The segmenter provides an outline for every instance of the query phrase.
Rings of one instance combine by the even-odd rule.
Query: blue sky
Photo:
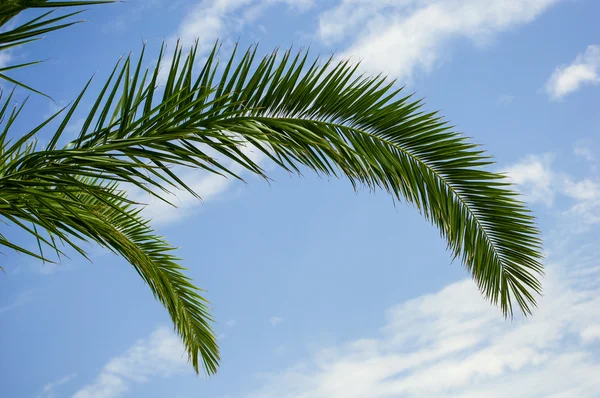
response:
[[[96,89],[121,54],[139,53],[143,40],[156,56],[163,39],[172,47],[177,37],[186,45],[198,38],[204,51],[220,38],[227,52],[237,40],[243,46],[258,42],[264,54],[276,47],[310,47],[313,55],[361,58],[364,72],[388,74],[425,99],[428,109],[437,109],[462,132],[491,152],[497,160],[496,171],[507,171],[534,211],[545,239],[547,273],[544,279],[544,295],[533,318],[508,322],[482,299],[459,262],[452,263],[439,234],[416,211],[380,193],[354,192],[347,181],[321,179],[307,172],[304,177],[290,176],[262,160],[274,181],[269,185],[248,175],[248,186],[194,172],[185,176],[204,198],[202,203],[179,194],[179,210],[152,203],[144,210],[178,250],[196,284],[205,289],[214,309],[222,353],[220,373],[210,379],[193,374],[167,316],[134,271],[124,260],[92,248],[93,264],[76,257],[56,267],[6,252],[1,263],[7,272],[0,277],[0,397],[73,398],[160,397],[259,398],[446,397],[597,397],[600,391],[600,195],[600,29],[597,22],[600,5],[596,0],[151,0],[90,8],[85,15],[86,22],[5,56],[0,62],[50,58],[44,65],[32,67],[18,76],[57,99],[58,105],[69,103],[94,73]],[[42,97],[31,97],[23,125],[41,120],[58,107]],[[14,228],[3,226],[1,233],[19,235]]]

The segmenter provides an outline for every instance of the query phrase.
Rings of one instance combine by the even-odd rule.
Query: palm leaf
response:
[[[175,49],[163,87],[158,88],[159,69],[143,70],[143,51],[136,63],[129,58],[117,65],[95,101],[77,138],[62,148],[58,144],[85,90],[68,110],[47,148],[22,151],[23,146],[44,126],[38,126],[12,145],[4,143],[6,135],[1,136],[0,171],[0,200],[25,188],[46,201],[27,208],[12,204],[14,219],[30,221],[79,250],[69,236],[92,239],[115,249],[138,269],[133,247],[117,248],[109,238],[111,226],[119,230],[122,222],[108,218],[103,225],[75,225],[80,213],[75,213],[69,223],[43,216],[41,208],[57,206],[46,195],[48,190],[68,191],[74,182],[96,177],[103,181],[126,182],[166,200],[163,193],[176,186],[196,194],[170,168],[176,164],[239,178],[224,166],[224,158],[238,163],[251,172],[267,178],[263,168],[246,155],[243,146],[251,144],[284,169],[299,173],[308,168],[322,174],[346,177],[355,188],[381,189],[417,208],[440,232],[453,256],[461,259],[484,296],[507,316],[512,316],[515,303],[523,314],[530,314],[541,288],[538,278],[542,272],[540,237],[532,216],[501,175],[485,170],[492,162],[484,152],[455,131],[436,113],[423,111],[422,103],[383,77],[358,74],[358,65],[330,60],[309,62],[308,53],[273,53],[256,62],[256,48],[249,49],[238,60],[234,51],[219,76],[218,49],[216,45],[198,75],[194,73],[196,46],[185,57],[180,46]],[[187,348],[194,367],[198,369],[198,352],[210,374],[215,368],[217,354],[206,313],[192,306],[193,317],[186,319],[179,303],[169,308],[169,302],[202,304],[197,297],[186,296],[177,288],[188,284],[177,271],[170,288],[155,289],[163,281],[155,263],[143,276],[159,300],[167,307]],[[86,184],[86,197],[106,197],[104,183]],[[206,335],[188,334],[191,319],[204,320]],[[123,195],[114,207],[117,214],[127,214]],[[22,214],[40,212],[33,221]],[[83,198],[70,195],[68,201],[84,202]],[[50,241],[38,239],[41,245]]]
[[[50,186],[37,184],[3,188],[1,210],[3,216],[33,235],[37,239],[40,249],[39,255],[12,244],[2,237],[0,243],[24,253],[48,261],[43,254],[42,245],[51,246],[60,256],[61,252],[54,238],[64,241],[85,255],[73,238],[83,241],[94,241],[126,259],[149,286],[156,299],[166,307],[177,331],[181,336],[196,370],[201,355],[206,373],[216,372],[219,357],[217,343],[210,325],[211,319],[206,300],[200,295],[201,291],[182,273],[185,269],[178,263],[180,259],[172,254],[175,249],[158,236],[139,214],[141,209],[126,199],[123,192],[117,189],[116,183],[106,183],[87,177],[78,177]],[[38,234],[38,227],[45,229],[46,235]]]

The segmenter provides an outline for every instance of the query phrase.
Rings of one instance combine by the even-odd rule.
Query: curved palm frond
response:
[[[51,186],[33,180],[3,181],[0,202],[0,215],[34,235],[38,242],[39,254],[9,242],[5,237],[0,236],[0,245],[4,245],[46,261],[42,247],[50,246],[60,257],[63,253],[58,242],[66,243],[87,257],[85,253],[74,239],[81,241],[93,241],[121,256],[129,262],[149,287],[156,299],[164,305],[171,317],[176,330],[181,336],[191,361],[197,373],[200,355],[206,374],[216,373],[219,359],[219,351],[214,333],[210,325],[212,319],[209,313],[208,303],[199,290],[184,273],[185,269],[179,263],[180,259],[172,254],[175,249],[160,236],[156,235],[147,221],[140,216],[141,208],[126,198],[124,192],[118,189],[116,182],[105,182],[88,177],[70,177],[61,182],[57,182]]]
[[[41,191],[67,189],[73,179],[98,178],[105,181],[126,182],[164,198],[156,188],[182,187],[195,194],[169,167],[176,165],[192,167],[239,178],[224,166],[221,157],[227,158],[266,178],[261,166],[245,155],[242,146],[251,144],[287,171],[300,173],[303,166],[323,174],[347,177],[355,188],[360,186],[387,191],[395,198],[412,204],[439,229],[453,255],[460,258],[487,299],[500,307],[505,316],[513,316],[513,299],[524,314],[529,314],[541,287],[538,277],[542,272],[540,238],[532,217],[502,176],[485,170],[492,162],[481,150],[450,128],[437,114],[424,112],[420,101],[414,100],[384,78],[361,75],[351,62],[315,61],[308,64],[308,53],[299,53],[294,58],[288,50],[281,58],[275,52],[255,62],[257,48],[250,48],[238,61],[233,53],[220,74],[217,60],[218,50],[216,45],[200,72],[194,74],[197,46],[186,57],[178,46],[171,60],[164,86],[159,88],[159,68],[143,70],[143,51],[137,63],[129,58],[117,65],[89,112],[78,137],[63,148],[58,144],[85,90],[67,111],[58,129],[45,148],[16,155],[43,126],[39,126],[11,145],[5,144],[7,128],[0,138],[0,201],[10,183],[16,192],[24,187]],[[192,334],[186,334],[179,330],[194,366],[198,370],[198,351],[210,374],[217,357],[216,347]],[[111,242],[104,242],[104,232],[94,235],[84,227],[78,229],[54,219],[48,226],[16,214],[13,218],[33,222],[50,233],[79,234],[114,248]],[[176,325],[186,325],[179,304],[198,299],[181,296],[172,313],[168,302],[182,293],[176,288],[152,291],[168,309]],[[143,277],[151,287],[162,283],[155,263]],[[177,273],[172,286],[189,284]],[[206,312],[197,312],[197,319],[206,319]],[[118,249],[136,268],[135,257],[127,257]],[[220,158],[209,155],[216,151]]]

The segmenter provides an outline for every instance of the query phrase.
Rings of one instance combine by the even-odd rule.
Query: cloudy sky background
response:
[[[365,73],[385,73],[425,100],[428,109],[437,109],[461,131],[490,151],[498,161],[495,170],[508,173],[534,211],[544,235],[547,271],[538,310],[531,318],[507,321],[483,300],[459,263],[452,263],[437,232],[410,207],[394,203],[382,193],[354,192],[346,181],[290,176],[263,162],[274,181],[271,185],[250,176],[247,185],[195,172],[185,178],[203,197],[203,203],[179,193],[179,210],[153,202],[144,210],[176,247],[197,284],[205,289],[214,309],[223,358],[220,373],[209,379],[193,374],[165,313],[131,267],[112,255],[93,248],[93,264],[76,257],[58,266],[44,265],[6,251],[1,262],[6,271],[0,278],[0,397],[79,398],[156,397],[262,398],[447,397],[597,397],[600,390],[600,211],[600,31],[597,24],[600,4],[593,0],[227,0],[151,0],[91,8],[84,15],[88,21],[21,50],[1,55],[0,64],[47,57],[48,61],[18,75],[57,99],[57,104],[32,96],[22,126],[29,126],[73,99],[92,74],[97,74],[91,90],[97,89],[121,54],[137,54],[146,40],[151,64],[163,40],[172,48],[177,39],[187,46],[197,39],[204,53],[220,38],[226,54],[237,41],[243,46],[258,42],[264,54],[276,47],[311,48],[311,54],[361,60]],[[0,233],[19,236],[15,229],[2,225]]]

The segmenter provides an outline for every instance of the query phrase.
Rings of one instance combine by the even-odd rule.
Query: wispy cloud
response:
[[[509,396],[595,398],[600,388],[600,379],[594,376],[600,372],[600,358],[592,349],[600,338],[600,257],[596,251],[592,266],[556,255],[550,259],[544,283],[544,297],[540,299],[538,309],[530,319],[514,322],[503,320],[498,310],[485,303],[471,279],[452,284],[437,292],[410,300],[388,310],[386,323],[378,335],[350,341],[343,345],[322,347],[315,355],[278,373],[264,375],[264,386],[248,396],[264,398],[278,397],[301,398],[417,397],[502,398]]]
[[[174,206],[142,192],[143,198],[135,198],[146,205],[143,210],[144,216],[153,221],[153,225],[158,225],[172,223],[181,220],[186,217],[196,208],[205,202],[215,199],[226,191],[235,180],[218,175],[196,170],[194,170],[179,176],[188,186],[200,195],[202,200],[200,200],[188,192],[183,190],[178,190],[167,196],[167,198]]]
[[[529,155],[515,164],[505,168],[505,172],[523,195],[523,199],[530,203],[541,203],[549,207],[553,206],[557,195],[568,198],[572,200],[568,209],[562,212],[567,219],[573,220],[574,228],[581,230],[591,225],[600,223],[600,179],[595,173],[584,178],[577,178],[564,172],[555,171],[552,164],[555,155],[547,153],[542,155]]]
[[[175,170],[179,177],[183,181],[195,192],[200,196],[201,200],[184,190],[177,190],[164,196],[171,204],[165,202],[138,189],[129,189],[130,198],[146,205],[143,210],[144,216],[153,221],[154,226],[172,223],[194,214],[194,212],[201,204],[219,197],[229,190],[238,181],[233,177],[226,177],[201,170],[194,170],[179,168]],[[241,148],[247,157],[258,164],[263,163],[265,155],[250,144]],[[214,158],[218,158],[227,169],[239,176],[244,177],[246,171],[240,164],[224,159],[216,154]]]
[[[570,197],[579,201],[586,201],[600,199],[600,184],[596,181],[590,178],[586,178],[578,181],[572,181],[569,177],[565,177],[564,180],[563,190],[565,195]]]
[[[520,161],[506,168],[505,172],[511,181],[518,186],[528,202],[533,203],[543,202],[547,205],[552,205],[555,195],[559,193],[563,195],[580,201],[600,199],[600,183],[595,176],[586,177],[581,179],[577,179],[564,172],[558,172],[553,169],[552,163],[554,159],[554,155],[550,153],[540,155],[529,155]]]
[[[574,217],[577,221],[572,227],[579,231],[586,230],[592,225],[600,224],[600,198],[594,198],[594,199],[578,202],[569,209],[565,214],[570,217]]]
[[[1,52],[0,53],[0,68],[3,68],[9,65],[10,61],[12,60],[12,56],[7,51],[3,51]]]
[[[557,100],[576,91],[585,85],[596,85],[600,84],[600,45],[589,45],[584,53],[577,55],[576,59],[570,64],[561,66],[555,69],[552,75],[546,83],[546,91],[552,100]]]
[[[200,54],[213,46],[216,40],[222,38],[225,33],[231,34],[241,31],[248,23],[256,21],[266,9],[278,4],[284,4],[296,11],[304,11],[308,9],[314,4],[313,0],[202,0],[192,7],[180,24],[175,34],[169,40],[173,42],[178,39],[185,46],[192,45],[197,39],[199,42]]]
[[[167,51],[172,51],[176,42],[185,47],[189,47],[197,43],[199,56],[207,54],[219,39],[223,44],[224,37],[230,37],[239,32],[250,23],[255,23],[268,8],[280,4],[286,5],[295,12],[302,12],[311,8],[314,4],[314,0],[201,0],[189,9],[185,18],[181,21],[176,30],[167,40]],[[172,53],[167,53],[159,75],[159,81],[166,82],[166,74]],[[225,45],[232,44],[225,41]]]
[[[592,150],[592,144],[591,140],[580,140],[575,143],[574,150],[575,155],[589,162],[595,162],[596,158]]]
[[[31,290],[27,290],[18,294],[13,300],[6,304],[0,305],[0,316],[8,312],[21,307],[25,305],[30,303],[33,299],[33,295]]]
[[[536,203],[540,202],[549,206],[553,203],[555,191],[556,177],[551,168],[553,158],[553,154],[545,154],[541,155],[530,155],[517,163],[508,167],[504,170],[510,180],[520,188],[520,192],[524,195],[524,200],[530,203]]]
[[[469,39],[477,45],[486,45],[501,33],[532,21],[560,0],[486,0],[342,0],[336,7],[327,10],[320,15],[318,35],[327,44],[344,43],[349,39],[351,44],[343,51],[342,56],[356,56],[363,60],[362,66],[370,71],[390,73],[402,80],[410,79],[416,69],[430,70],[448,55],[448,45],[452,40]]]
[[[189,365],[180,340],[169,328],[161,327],[153,332],[149,337],[138,341],[123,354],[110,360],[103,368],[100,373],[92,383],[83,387],[74,394],[72,398],[115,398],[124,396],[133,385],[147,383],[151,378],[168,376],[188,371]]]
[[[547,232],[547,246],[546,274],[543,279],[544,295],[538,298],[538,306],[532,317],[511,322],[503,319],[497,308],[491,306],[483,300],[473,281],[467,279],[451,284],[436,292],[411,299],[389,309],[386,314],[387,320],[378,333],[337,345],[327,345],[283,370],[268,374],[261,374],[262,386],[247,396],[253,398],[357,398],[367,396],[373,398],[395,397],[418,398],[432,397],[447,398],[561,397],[594,398],[600,390],[600,379],[594,376],[600,372],[600,353],[597,349],[600,342],[600,254],[597,241],[600,225],[593,225],[582,235],[563,222],[580,223],[579,216],[563,209],[571,209],[569,202],[557,201],[554,205],[562,215]],[[577,179],[564,172],[552,170],[552,155],[530,155],[513,168],[520,183],[531,184],[542,192],[571,197],[577,205],[600,199],[595,175]]]
[[[269,323],[273,326],[276,326],[280,324],[284,321],[284,319],[278,316],[273,316],[269,319]]]
[[[57,397],[56,391],[58,388],[74,379],[76,375],[74,373],[65,376],[59,379],[49,383],[44,386],[42,390],[41,394],[38,395],[38,398],[53,398]]]

